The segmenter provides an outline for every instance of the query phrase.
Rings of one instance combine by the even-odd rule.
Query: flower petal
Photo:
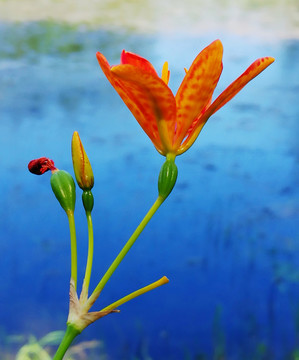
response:
[[[258,75],[270,65],[275,59],[271,57],[264,57],[257,60],[249,66],[245,72],[241,75],[219,95],[216,99],[194,122],[192,128],[184,142],[179,148],[178,153],[181,154],[187,150],[194,142],[205,124],[211,115],[212,115],[217,111],[235,96],[244,86]]]
[[[178,147],[185,137],[188,130],[196,117],[197,118],[209,101],[217,84],[222,71],[222,59],[223,47],[219,39],[213,42],[202,51],[199,54],[193,62],[182,83],[175,97],[177,106],[177,132],[175,142]]]
[[[146,117],[139,104],[136,102],[137,100],[135,95],[121,79],[117,77],[115,73],[111,72],[111,68],[105,57],[99,52],[96,55],[99,63],[106,77],[125,103],[136,119],[150,138],[159,152],[163,152],[164,149],[160,140],[158,129],[155,121],[151,122]],[[127,64],[123,66],[128,66]]]
[[[273,63],[275,59],[271,57],[264,57],[257,60],[249,66],[245,72],[241,75],[230,85],[222,92],[212,104],[208,110],[210,114],[210,116],[217,111],[235,96],[246,84],[258,75],[272,63]]]
[[[173,150],[172,145],[172,140],[175,127],[176,115],[176,106],[174,97],[171,91],[161,78],[141,68],[130,65],[119,65],[111,68],[111,72],[121,83],[123,88],[129,96],[131,101],[137,106],[138,110],[143,116],[136,117],[134,113],[131,109],[128,103],[124,100],[132,112],[143,129],[154,143],[158,143],[160,152],[165,155]]]
[[[41,175],[45,173],[46,171],[50,170],[52,171],[57,170],[54,164],[54,161],[50,159],[45,157],[40,157],[42,158],[35,159],[30,161],[28,165],[28,168],[30,172],[37,175]]]
[[[155,75],[158,76],[154,68],[150,62],[144,58],[136,54],[123,50],[121,56],[121,64],[130,64],[134,66],[138,67],[145,70],[146,71],[150,72]]]

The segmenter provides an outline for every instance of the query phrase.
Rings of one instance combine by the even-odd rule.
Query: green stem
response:
[[[168,278],[164,275],[162,278],[157,281],[138,290],[128,295],[109,305],[101,310],[102,311],[112,310],[129,301],[156,288],[169,282]]]
[[[91,213],[90,211],[86,211],[87,222],[88,226],[88,254],[86,268],[85,275],[83,283],[82,292],[80,297],[84,300],[86,300],[88,296],[88,292],[91,274],[93,259],[94,240],[93,231],[93,227]]]
[[[74,339],[74,338],[81,332],[71,325],[68,325],[66,331],[58,349],[56,353],[53,358],[53,360],[62,360],[66,352]]]
[[[159,196],[158,197],[150,209],[136,229],[123,248],[108,269],[98,284],[86,303],[86,308],[89,309],[98,297],[106,284],[110,278],[125,256],[133,245],[152,217],[161,205],[165,199]]]
[[[70,233],[71,247],[71,277],[74,281],[75,287],[76,290],[77,286],[77,250],[76,233],[74,217],[74,212],[72,211],[68,211],[67,213],[69,224]]]

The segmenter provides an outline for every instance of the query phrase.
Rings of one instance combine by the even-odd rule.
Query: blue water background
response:
[[[188,152],[177,158],[179,177],[174,191],[155,216],[107,285],[95,307],[99,309],[113,301],[165,275],[170,279],[170,283],[121,307],[121,313],[108,316],[89,327],[81,336],[81,340],[102,339],[109,359],[175,359],[231,359],[289,359],[299,344],[299,233],[298,228],[299,210],[298,75],[299,42],[293,39],[271,41],[215,32],[190,36],[138,34],[134,32],[81,28],[63,30],[57,25],[58,37],[53,36],[48,43],[42,41],[43,36],[57,28],[40,23],[12,25],[3,22],[0,27],[4,40],[0,46],[0,162],[1,166],[0,323],[1,334],[33,334],[38,338],[53,330],[64,329],[68,310],[68,285],[70,273],[70,255],[67,219],[51,192],[48,173],[41,177],[34,176],[27,171],[27,162],[42,155],[52,158],[57,166],[72,173],[70,143],[73,130],[79,131],[95,173],[94,210],[95,254],[91,286],[94,287],[157,196],[157,178],[163,160],[102,73],[95,58],[96,51],[101,50],[112,65],[118,62],[122,48],[141,54],[150,60],[160,72],[164,60],[168,60],[171,72],[170,86],[175,93],[184,75],[183,67],[189,67],[198,52],[219,36],[224,44],[224,70],[216,91],[217,95],[238,76],[259,56],[275,56],[275,63],[251,83],[234,99],[210,119],[194,145]],[[79,191],[76,213],[79,261],[79,279],[83,278],[87,247],[87,231]]]

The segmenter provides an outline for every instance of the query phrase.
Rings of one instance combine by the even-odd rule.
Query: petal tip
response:
[[[125,64],[126,62],[126,54],[127,52],[123,49],[121,53],[120,62],[121,64]]]
[[[275,60],[275,58],[273,57],[268,57],[269,64],[273,63]]]
[[[99,63],[104,62],[102,61],[107,61],[103,54],[98,51],[97,53],[96,51],[96,57]]]
[[[219,47],[219,49],[223,49],[223,45],[220,39],[218,39],[214,40],[211,44],[212,45],[213,44],[217,47]]]
[[[256,60],[253,64],[254,64],[258,67],[262,69],[264,69],[268,67],[270,65],[275,61],[275,58],[271,57],[270,57],[266,56],[268,57],[263,57]]]

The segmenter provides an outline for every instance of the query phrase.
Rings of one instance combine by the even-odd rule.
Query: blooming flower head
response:
[[[149,61],[133,53],[123,51],[121,55],[121,65],[110,66],[105,57],[98,51],[97,56],[98,61],[105,75],[123,100],[143,129],[150,138],[157,150],[163,155],[170,155],[175,156],[184,153],[193,144],[209,117],[234,97],[246,84],[260,73],[274,61],[270,56],[258,59],[250,65],[248,69],[230,85],[212,102],[212,96],[222,71],[222,60],[223,48],[220,40],[216,40],[199,53],[188,70],[175,96],[168,86],[169,76],[168,63],[164,64],[161,78]]]

